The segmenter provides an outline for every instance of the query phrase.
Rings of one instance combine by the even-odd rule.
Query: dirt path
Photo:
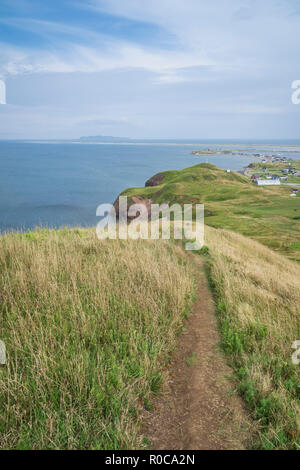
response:
[[[245,449],[251,438],[250,425],[242,400],[238,397],[233,388],[232,372],[219,348],[219,340],[212,296],[209,289],[201,257],[193,256],[199,276],[198,294],[193,313],[189,318],[185,326],[186,330],[179,340],[178,348],[170,368],[169,379],[164,392],[152,402],[154,411],[145,412],[142,433],[150,440],[152,450],[158,450]]]

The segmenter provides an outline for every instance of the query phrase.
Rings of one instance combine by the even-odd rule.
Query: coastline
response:
[[[246,144],[246,148],[241,148],[241,144],[215,143],[179,142],[166,141],[162,142],[157,141],[149,142],[135,142],[137,141],[129,142],[82,142],[73,140],[67,141],[63,141],[43,140],[39,141],[33,140],[28,140],[24,141],[20,140],[19,143],[42,144],[59,144],[82,145],[109,145],[136,146],[180,146],[184,147],[207,146],[215,146],[220,147],[224,146],[232,147],[236,148],[237,147],[243,150],[247,150],[247,148],[263,148],[274,149],[279,148],[293,151],[295,149],[299,149],[300,154],[300,144],[291,145],[278,144],[280,145],[268,144]]]

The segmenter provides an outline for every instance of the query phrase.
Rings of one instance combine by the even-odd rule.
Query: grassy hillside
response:
[[[139,407],[148,401],[150,393],[158,390],[162,377],[162,369],[174,347],[185,315],[189,310],[194,290],[194,278],[181,249],[169,242],[98,241],[94,230],[69,230],[57,231],[40,230],[25,234],[9,234],[0,237],[0,310],[1,314],[0,337],[7,346],[7,365],[0,368],[0,449],[109,449],[132,448],[141,445],[136,434]]]
[[[254,241],[234,233],[207,228],[206,242],[210,250],[210,277],[215,291],[218,315],[223,346],[238,376],[238,386],[253,413],[253,417],[259,421],[259,434],[255,444],[258,448],[269,449],[300,449],[300,366],[293,365],[291,358],[293,353],[292,344],[300,338],[300,266]]]
[[[173,241],[98,241],[94,229],[38,230],[24,234],[9,234],[0,236],[0,339],[6,343],[8,360],[7,365],[0,368],[0,449],[115,449],[138,448],[143,446],[138,431],[139,411],[147,405],[150,395],[158,391],[167,364],[194,298],[195,280],[192,255],[188,257]],[[238,386],[259,425],[259,431],[255,444],[259,449],[300,449],[299,367],[292,364],[292,344],[300,338],[300,266],[248,237],[214,227],[223,227],[252,236],[299,260],[300,237],[299,198],[290,198],[286,188],[257,188],[245,177],[233,172],[229,173],[205,163],[185,170],[165,173],[157,179],[159,186],[129,189],[123,193],[130,198],[136,196],[157,202],[206,203],[206,243],[209,248],[202,251],[207,257],[211,282],[214,291],[223,347],[236,373]]]
[[[276,250],[280,251],[291,258],[300,261],[300,194],[295,198],[290,197],[290,187],[257,187],[246,177],[234,172],[229,173],[210,164],[201,164],[193,167],[177,171],[170,171],[162,173],[161,180],[158,186],[128,189],[121,194],[131,198],[135,196],[144,199],[150,199],[158,203],[166,202],[173,203],[178,202],[183,203],[205,203],[206,224],[213,227],[231,230],[251,237]]]
[[[56,231],[40,230],[26,234],[9,234],[0,237],[0,337],[6,344],[8,355],[7,365],[0,368],[0,449],[106,449],[139,448],[142,444],[138,432],[139,413],[159,387],[185,317],[190,310],[195,290],[194,268],[185,253],[171,241],[98,241],[94,230],[76,229]],[[209,251],[210,278],[215,295],[222,345],[236,373],[238,386],[259,425],[255,446],[266,449],[300,449],[300,421],[299,396],[300,368],[291,363],[292,343],[300,337],[300,266],[254,241],[232,232],[206,227],[206,241]]]

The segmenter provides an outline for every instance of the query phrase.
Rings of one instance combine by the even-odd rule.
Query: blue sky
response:
[[[124,0],[0,0],[0,100],[0,116],[0,138],[76,138],[82,135],[104,135],[127,136],[134,138],[268,138],[299,138],[300,107],[291,103],[291,83],[300,78],[300,5],[298,0]],[[6,101],[4,97],[4,82],[6,86]]]

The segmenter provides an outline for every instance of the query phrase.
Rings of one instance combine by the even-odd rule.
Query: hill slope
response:
[[[137,416],[139,409],[152,392],[157,391],[162,379],[162,370],[175,346],[177,334],[181,331],[184,318],[190,308],[195,286],[193,274],[186,263],[182,250],[169,242],[146,242],[99,241],[94,230],[55,231],[41,230],[25,234],[0,235],[0,301],[1,323],[0,337],[7,347],[7,366],[0,366],[0,449],[118,449],[140,447],[141,443],[137,436]]]
[[[293,365],[291,357],[293,353],[292,344],[300,338],[300,266],[256,242],[235,233],[207,228],[206,241],[210,249],[210,278],[215,291],[218,316],[223,346],[238,377],[238,386],[249,406],[253,411],[253,417],[261,423],[256,447],[267,449],[300,449],[300,366]]]
[[[152,393],[158,391],[164,372],[177,343],[177,336],[182,330],[183,321],[190,310],[195,289],[194,271],[185,253],[171,241],[98,241],[94,230],[79,229],[57,231],[39,230],[25,234],[9,234],[0,236],[0,284],[1,338],[7,346],[8,364],[0,368],[0,447],[18,449],[113,449],[142,447],[137,425],[140,408],[147,405]],[[292,364],[292,343],[300,338],[300,266],[254,241],[237,234],[207,227],[206,242],[209,248],[210,279],[214,290],[223,347],[236,373],[238,387],[261,427],[256,444],[258,448],[295,449],[300,448],[299,367]]]
[[[149,199],[157,203],[167,202],[184,204],[193,203],[205,203],[205,224],[214,227],[232,230],[251,237],[276,250],[280,251],[293,259],[300,261],[300,197],[290,198],[290,188],[280,187],[258,187],[252,183],[250,179],[234,172],[229,173],[210,164],[201,164],[182,170],[164,172],[152,178],[145,184],[149,186],[142,188],[130,188],[121,193],[132,201],[133,196],[144,200]]]

